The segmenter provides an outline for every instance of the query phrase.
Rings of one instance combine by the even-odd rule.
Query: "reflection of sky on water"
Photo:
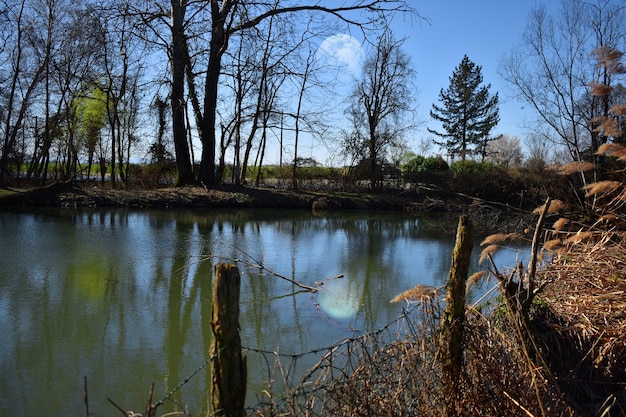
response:
[[[149,384],[155,380],[155,397],[175,386],[206,360],[210,343],[211,276],[214,262],[238,259],[242,277],[240,322],[242,342],[245,346],[296,354],[322,348],[357,331],[376,330],[400,316],[403,305],[388,303],[395,295],[418,284],[442,286],[448,275],[454,235],[442,233],[443,228],[456,229],[449,221],[420,218],[398,213],[336,213],[321,217],[305,211],[257,210],[41,210],[30,213],[0,213],[0,334],[0,367],[4,374],[0,382],[0,415],[74,415],[82,406],[80,395],[84,375],[94,381],[90,395],[95,413],[105,415],[110,411],[107,396],[130,407],[144,403]],[[209,376],[205,372],[186,385],[178,400],[200,415]],[[265,359],[248,353],[250,383],[258,384],[267,379]],[[258,263],[284,276],[310,286],[324,282],[318,294],[306,293],[296,286],[257,267]],[[499,267],[515,262],[514,252],[499,252],[494,259]],[[479,239],[476,243],[470,273],[478,269]]]

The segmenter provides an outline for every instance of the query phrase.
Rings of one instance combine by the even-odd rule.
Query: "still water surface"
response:
[[[211,338],[211,273],[215,262],[238,260],[242,276],[241,311],[242,345],[294,355],[323,347],[339,339],[379,328],[401,315],[403,305],[388,303],[397,293],[421,283],[440,287],[447,278],[457,219],[412,216],[396,213],[339,213],[319,215],[302,211],[264,210],[153,210],[147,211],[115,209],[73,210],[42,209],[22,212],[0,212],[0,415],[84,415],[83,386],[87,376],[90,412],[100,416],[118,414],[106,398],[110,398],[127,410],[143,411],[151,382],[155,383],[154,402],[198,369],[207,360]],[[186,406],[194,416],[206,410],[206,388],[211,377],[207,368],[203,369],[159,409],[160,413]],[[249,386],[248,402],[255,403],[255,393],[267,378],[267,367],[262,357],[248,352]],[[290,283],[261,269],[258,265],[312,287],[324,281],[323,290],[316,295],[300,291]],[[516,251],[500,252],[496,260],[501,265],[514,264]],[[479,236],[470,272],[478,270]]]

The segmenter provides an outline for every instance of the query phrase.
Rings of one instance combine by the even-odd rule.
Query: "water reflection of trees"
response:
[[[210,342],[212,267],[216,260],[246,259],[309,285],[343,274],[347,289],[359,295],[361,307],[356,317],[345,322],[335,320],[316,307],[316,296],[299,292],[293,285],[240,261],[242,276],[241,334],[245,345],[292,354],[323,347],[355,330],[372,330],[396,318],[401,308],[388,302],[398,292],[421,283],[442,285],[448,274],[455,221],[442,218],[428,219],[393,213],[334,213],[321,216],[310,212],[282,210],[159,210],[143,211],[114,209],[110,210],[52,210],[30,215],[0,215],[1,234],[16,237],[0,243],[5,257],[0,260],[1,306],[13,320],[0,328],[8,335],[1,344],[5,377],[0,384],[3,393],[16,393],[7,381],[23,380],[29,394],[48,398],[59,414],[72,414],[80,405],[73,400],[82,388],[82,376],[90,377],[94,409],[105,414],[109,408],[105,400],[108,396],[126,405],[143,404],[150,382],[156,381],[155,396],[174,388],[207,358]],[[210,376],[207,369],[178,392],[177,401],[201,412]],[[251,378],[258,383],[269,378],[263,358],[250,356]],[[20,415],[50,414],[50,408],[36,408],[32,403],[11,410]]]

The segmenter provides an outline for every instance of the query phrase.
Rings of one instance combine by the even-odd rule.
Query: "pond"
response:
[[[142,412],[154,381],[154,403],[194,374],[159,410],[160,414],[185,407],[195,416],[207,409],[208,367],[203,367],[210,353],[212,269],[217,262],[236,262],[241,272],[241,334],[243,346],[293,355],[324,348],[339,339],[380,328],[400,316],[404,305],[388,303],[395,295],[420,283],[441,287],[448,276],[457,218],[437,216],[416,216],[399,213],[346,212],[317,214],[304,211],[270,210],[198,210],[40,209],[0,212],[0,415],[76,415],[85,413],[83,393],[86,377],[90,413],[109,416],[119,413],[107,398],[125,408]],[[248,353],[249,387],[248,402],[253,403],[268,377],[264,359]],[[496,255],[497,265],[514,265],[518,250],[514,248]],[[310,286],[324,284],[317,294],[303,291],[285,278]],[[477,263],[480,237],[476,236],[471,272],[481,269]]]

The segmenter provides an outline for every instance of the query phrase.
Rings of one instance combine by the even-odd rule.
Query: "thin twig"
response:
[[[505,391],[503,390],[504,395],[508,398],[528,416],[531,417],[535,417],[531,412],[524,407],[516,400],[509,394]]]
[[[84,389],[83,393],[85,406],[86,412],[86,417],[89,417],[90,415],[88,400],[88,393],[87,376],[84,376]]]
[[[156,412],[156,408],[154,408],[152,402],[153,398],[154,386],[154,382],[152,382],[149,393],[149,396],[148,401],[146,405],[146,413],[147,417],[154,417]]]
[[[256,259],[252,256],[241,249],[237,249],[240,251],[255,263],[248,262],[241,260],[235,260],[237,261],[246,263],[251,266],[268,272],[272,275],[287,281],[299,287],[311,292],[317,292],[318,288],[305,285],[298,282],[290,278],[280,274],[264,266],[260,261]]]
[[[531,256],[528,267],[528,289],[527,287],[528,295],[527,302],[531,302],[534,295],[535,279],[537,267],[538,252],[540,237],[543,230],[543,225],[551,203],[551,198],[548,197],[538,220],[534,234],[531,249]]]
[[[106,399],[121,412],[125,416],[127,416],[127,412],[113,401],[112,399],[108,398]]]

